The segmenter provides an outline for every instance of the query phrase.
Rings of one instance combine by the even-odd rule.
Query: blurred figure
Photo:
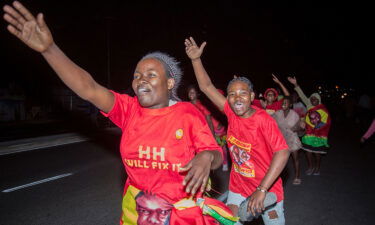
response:
[[[252,104],[260,108],[262,108],[266,110],[268,114],[272,115],[273,114],[278,110],[282,109],[282,99],[278,99],[279,93],[276,89],[272,88],[268,88],[265,92],[264,94],[264,98],[265,100],[254,99],[253,103]],[[276,83],[280,86],[285,96],[290,96],[289,92],[286,88],[279,80],[274,74],[272,74],[273,80]]]
[[[303,119],[305,117],[307,110],[305,105],[300,101],[299,102],[299,97],[297,93],[295,92],[293,92],[291,96],[292,109],[299,115],[299,117]]]
[[[366,139],[367,140],[374,134],[375,130],[375,120],[374,118],[370,126],[362,137],[361,137],[360,141],[362,144],[365,143]]]
[[[226,142],[226,131],[225,126],[222,125],[219,121],[214,118],[209,110],[203,105],[199,99],[200,94],[199,91],[195,85],[189,85],[187,89],[188,93],[188,97],[191,103],[195,106],[203,113],[210,128],[212,133],[214,136],[217,142],[222,148],[224,156],[223,159],[223,163],[222,170],[224,171],[228,171],[228,152]],[[218,90],[223,93],[225,93],[221,90]]]
[[[361,95],[360,95],[357,107],[358,107],[357,113],[358,119],[359,124],[362,131],[366,130],[368,126],[369,126],[371,122],[373,117],[372,112],[372,108],[371,99],[369,95],[367,93],[365,89]]]
[[[327,109],[321,102],[321,96],[317,93],[313,93],[308,99],[302,90],[299,86],[295,77],[288,77],[288,79],[295,87],[296,91],[303,102],[307,107],[308,110],[305,119],[305,134],[302,138],[303,145],[302,149],[306,151],[308,162],[308,169],[306,172],[307,175],[320,175],[321,155],[326,154],[329,146],[328,141],[328,136],[330,128],[331,122],[331,118],[329,113]],[[313,160],[313,156],[315,157],[315,161]]]
[[[299,159],[298,150],[302,147],[301,142],[296,131],[301,129],[301,123],[299,115],[291,108],[291,100],[287,95],[283,100],[282,110],[278,110],[273,116],[277,122],[280,129],[287,143],[292,156],[295,170],[295,176],[293,182],[294,185],[297,185],[301,184],[300,172],[299,163]]]

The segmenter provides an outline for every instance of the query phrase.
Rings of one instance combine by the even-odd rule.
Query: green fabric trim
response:
[[[312,146],[313,147],[321,147],[326,146],[324,147],[329,147],[328,143],[328,139],[323,137],[319,137],[306,135],[302,137],[302,143],[308,145]]]

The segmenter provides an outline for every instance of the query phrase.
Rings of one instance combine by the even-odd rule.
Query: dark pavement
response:
[[[107,133],[99,137],[91,137],[98,141],[89,141],[13,154],[0,156],[0,225],[17,225],[22,224],[41,225],[45,224],[68,225],[118,224],[121,208],[121,198],[124,182],[126,178],[118,151],[118,135]],[[3,191],[12,188],[64,174],[72,174],[62,178],[5,193]]]
[[[90,141],[31,151],[0,156],[0,191],[16,186],[59,175],[72,173],[72,175],[59,179],[7,193],[0,192],[0,225],[23,224],[34,224],[38,225],[51,224],[118,224],[121,208],[121,195],[125,176],[118,152],[119,137],[117,133],[104,131],[90,136]],[[349,225],[358,224],[367,225],[374,224],[375,214],[374,200],[375,196],[372,192],[374,185],[373,177],[375,154],[375,143],[370,141],[361,149],[358,142],[360,133],[356,125],[350,121],[340,124],[334,123],[330,137],[331,148],[327,156],[322,158],[321,176],[310,176],[302,175],[302,184],[298,186],[291,185],[293,174],[291,161],[283,173],[285,192],[285,211],[287,225]],[[227,187],[228,173],[217,170],[212,174],[214,188],[223,193]],[[302,172],[306,170],[306,161],[302,151],[300,155]],[[261,219],[248,224],[262,224]]]

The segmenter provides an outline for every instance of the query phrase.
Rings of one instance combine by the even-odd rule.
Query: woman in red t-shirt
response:
[[[202,209],[193,205],[186,207],[187,198],[205,190],[210,170],[220,167],[222,160],[222,153],[211,134],[203,116],[190,104],[179,102],[176,93],[182,74],[174,58],[159,52],[149,54],[139,61],[134,72],[132,84],[136,97],[132,97],[111,91],[97,83],[90,74],[71,61],[54,42],[52,35],[43,18],[43,14],[38,14],[36,19],[20,2],[14,2],[13,7],[6,5],[4,19],[9,23],[8,30],[33,50],[40,52],[62,81],[80,97],[92,103],[122,129],[123,133],[121,141],[121,154],[128,176],[124,191],[122,223],[128,224],[145,223],[153,221],[177,223],[181,220],[190,224],[214,223],[202,218]],[[166,205],[170,205],[156,210],[155,205]],[[145,204],[152,207],[142,208]]]
[[[253,103],[252,104],[260,108],[262,108],[266,110],[268,114],[272,115],[277,111],[282,109],[283,100],[282,99],[278,100],[278,95],[279,95],[277,90],[273,88],[269,88],[265,91],[264,96],[265,100],[254,99]],[[273,81],[279,85],[283,92],[285,96],[289,96],[290,94],[288,90],[277,77],[273,74],[272,73]]]
[[[226,98],[215,88],[203,66],[200,57],[207,42],[204,42],[199,48],[191,36],[190,39],[185,39],[186,53],[191,60],[198,83],[201,90],[219,109],[224,111],[228,119],[228,128],[227,139],[232,159],[232,167],[229,188],[229,192],[227,204],[234,214],[237,215],[239,209],[239,205],[249,196],[251,196],[246,209],[254,215],[263,211],[262,217],[265,224],[285,224],[285,220],[283,211],[283,191],[282,182],[279,176],[288,161],[289,153],[287,144],[274,119],[272,118],[263,110],[250,104],[254,99],[254,94],[251,82],[246,78],[242,77],[234,78],[228,85],[227,90],[228,96]],[[264,199],[268,190],[275,193],[277,197],[277,204],[264,211]]]
[[[227,147],[226,140],[226,130],[224,126],[217,120],[212,116],[210,111],[203,105],[199,99],[199,92],[196,87],[195,85],[189,85],[187,89],[188,93],[188,97],[191,103],[195,106],[203,113],[210,128],[212,133],[214,136],[217,142],[221,147],[223,151],[223,165],[222,170],[224,171],[228,171]]]

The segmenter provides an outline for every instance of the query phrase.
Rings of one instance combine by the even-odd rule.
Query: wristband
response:
[[[261,186],[259,186],[255,189],[257,190],[264,193],[267,193],[267,190],[266,189],[262,189]]]

